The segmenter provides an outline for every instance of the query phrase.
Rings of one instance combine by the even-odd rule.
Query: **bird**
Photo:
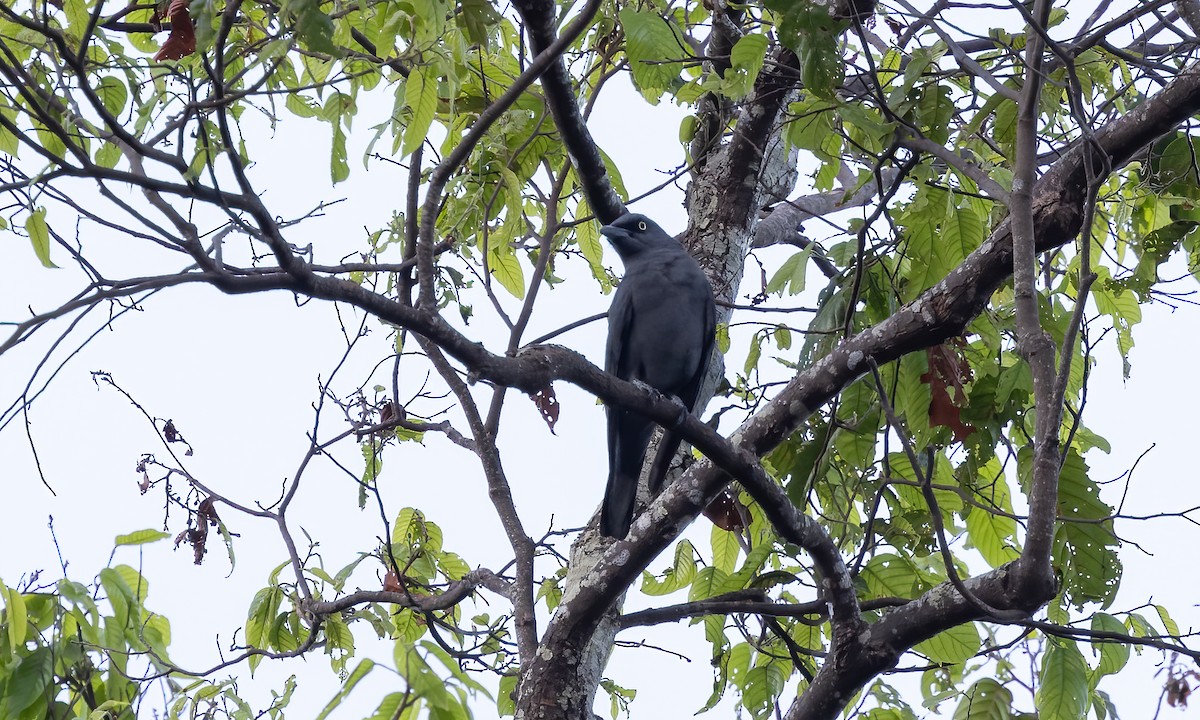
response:
[[[696,260],[672,236],[643,214],[626,214],[600,229],[621,259],[626,271],[618,286],[609,311],[605,371],[629,382],[639,381],[681,401],[689,413],[695,411],[701,384],[707,371],[715,336],[715,305],[711,285]],[[640,413],[610,405],[606,407],[609,469],[600,525],[602,535],[612,538],[625,538],[631,525],[639,478],[655,422]],[[647,480],[651,493],[658,492],[681,441],[679,434],[665,428]]]

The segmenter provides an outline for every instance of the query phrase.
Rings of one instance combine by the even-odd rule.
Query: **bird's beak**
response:
[[[612,225],[605,225],[600,228],[600,233],[606,237],[613,238],[623,237],[625,235],[625,231]]]

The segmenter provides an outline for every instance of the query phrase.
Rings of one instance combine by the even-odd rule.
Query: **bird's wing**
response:
[[[681,337],[677,341],[697,344],[700,353],[694,356],[696,365],[688,373],[681,377],[677,389],[677,395],[689,413],[695,412],[700,390],[708,370],[715,341],[715,306],[710,284],[697,266],[697,274],[688,273],[687,282],[679,284],[680,301],[685,304],[682,309],[697,313],[699,322],[692,320],[680,323],[680,327],[690,329],[698,334]],[[665,427],[649,476],[649,488],[652,493],[658,493],[681,442],[681,436]]]
[[[609,470],[601,517],[601,531],[605,536],[622,538],[626,535],[632,518],[642,460],[651,426],[646,418],[614,406],[606,406]],[[630,341],[635,320],[634,306],[629,288],[618,288],[609,311],[609,330],[605,360],[605,371],[623,379],[631,379],[632,369],[629,355],[633,345]]]
[[[701,274],[695,286],[688,289],[688,301],[694,303],[702,315],[699,325],[700,337],[689,340],[700,344],[700,352],[697,367],[680,390],[679,397],[690,412],[695,412],[700,388],[703,382],[709,366],[715,341],[715,305],[711,288],[706,278]]]

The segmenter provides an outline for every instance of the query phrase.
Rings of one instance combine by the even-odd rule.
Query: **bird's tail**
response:
[[[604,536],[620,539],[626,537],[632,521],[637,490],[638,475],[629,475],[621,472],[614,468],[610,473],[608,483],[601,510],[600,531]]]
[[[669,468],[679,449],[682,439],[677,433],[664,429],[648,478],[648,486],[652,497],[660,491]]]

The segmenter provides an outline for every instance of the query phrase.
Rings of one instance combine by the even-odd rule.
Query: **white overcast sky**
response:
[[[271,502],[294,472],[305,448],[319,376],[327,377],[344,347],[331,306],[315,302],[298,309],[287,294],[229,297],[205,287],[168,289],[102,333],[63,369],[30,411],[30,429],[54,496],[40,483],[21,421],[0,432],[0,476],[6,496],[0,528],[0,578],[10,585],[37,568],[47,582],[62,575],[47,525],[50,515],[72,578],[86,583],[106,564],[116,534],[163,525],[163,497],[158,489],[140,496],[134,466],[143,452],[165,455],[144,419],[114,390],[94,386],[89,371],[106,370],[154,415],[173,418],[196,450],[188,470],[234,500]],[[1115,479],[1152,445],[1127,491],[1126,513],[1151,513],[1200,505],[1194,468],[1196,382],[1188,368],[1197,353],[1197,308],[1150,305],[1136,333],[1132,378],[1124,383],[1114,342],[1103,345],[1089,391],[1086,422],[1113,444],[1113,454],[1089,453],[1093,479]],[[232,574],[220,543],[213,543],[204,566],[195,567],[187,548],[172,552],[169,542],[118,551],[115,561],[141,567],[151,585],[147,606],[172,620],[174,659],[192,670],[215,664],[243,622],[250,600],[285,554],[277,535],[268,524],[222,509],[222,516],[234,533],[237,562]],[[365,227],[378,227],[399,204],[404,175],[378,162],[366,173],[351,149],[352,178],[334,189],[328,185],[328,127],[288,120],[271,136],[264,128],[253,143],[254,176],[274,213],[296,215],[325,200],[348,198],[290,235],[297,244],[313,242],[322,261],[334,261],[365,246]],[[563,411],[555,436],[548,432],[531,404],[518,393],[509,398],[502,433],[503,457],[526,528],[535,536],[551,525],[574,528],[585,523],[598,504],[606,471],[601,409],[592,398],[561,382],[556,387]],[[489,503],[478,464],[467,453],[432,435],[424,448],[405,446],[387,452],[381,486],[393,513],[405,504],[419,507],[446,530],[446,546],[474,564],[498,569],[511,555]],[[701,707],[711,687],[709,649],[699,628],[672,627],[626,631],[620,640],[646,640],[688,655],[691,662],[651,649],[617,649],[605,675],[639,691],[634,718],[682,717]],[[1118,534],[1139,544],[1122,548],[1126,578],[1113,610],[1131,609],[1150,599],[1168,605],[1183,628],[1196,626],[1193,527],[1178,519],[1118,524]],[[620,87],[611,87],[589,123],[598,142],[615,161],[633,195],[658,184],[678,160],[678,109],[666,104],[651,108]],[[299,543],[306,528],[331,571],[374,548],[381,530],[374,511],[359,512],[354,485],[326,464],[307,473],[291,519]],[[78,272],[41,269],[26,240],[6,233],[0,245],[0,319],[9,320],[53,307],[78,289]],[[260,703],[291,672],[302,677],[292,717],[311,717],[338,689],[322,655],[303,660],[264,663],[244,691]],[[573,280],[543,296],[527,337],[533,337],[608,306],[578,261],[558,271]],[[1103,683],[1127,718],[1149,717],[1162,680],[1151,676],[1160,653],[1147,651],[1138,665]],[[61,322],[0,359],[0,399],[5,407],[21,390],[51,337],[67,327]],[[80,237],[112,269],[161,263],[142,243],[85,225]],[[390,643],[362,649],[382,664],[333,718],[362,718],[395,683],[389,673]],[[636,207],[675,233],[685,226],[680,193],[668,190]],[[600,362],[605,329],[599,322],[556,339]],[[382,330],[342,375],[342,390],[388,352]],[[498,338],[482,300],[469,331],[486,340]],[[377,118],[365,108],[354,121],[360,152]],[[701,519],[687,533],[703,549],[710,524]],[[630,594],[628,610],[672,602]],[[1124,486],[1117,482],[1103,488],[1109,503],[1119,502]],[[323,427],[325,436],[342,429],[331,414]],[[182,530],[184,516],[175,510],[169,530]],[[505,602],[490,597],[492,615],[506,611]],[[371,588],[369,572],[355,578]],[[611,251],[605,264],[620,270]],[[476,717],[490,716],[479,702]]]

